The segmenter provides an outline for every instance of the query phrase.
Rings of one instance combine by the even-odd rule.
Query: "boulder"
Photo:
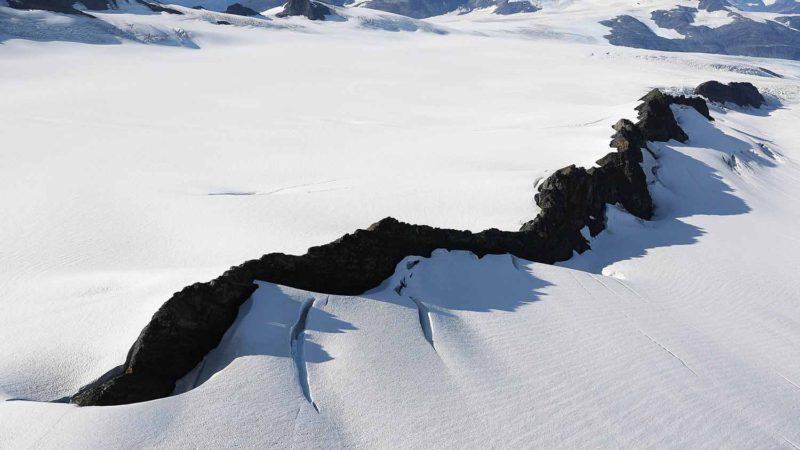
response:
[[[749,106],[756,108],[760,107],[765,103],[765,99],[755,86],[750,83],[744,82],[733,82],[726,85],[716,81],[709,81],[701,84],[695,89],[695,94],[700,95],[714,102],[721,103],[732,103],[742,107]]]

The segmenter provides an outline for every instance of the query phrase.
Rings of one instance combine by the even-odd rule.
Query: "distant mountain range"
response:
[[[615,45],[665,51],[710,53],[800,60],[800,3],[796,0],[780,0],[769,2],[761,0],[699,0],[693,4],[684,2],[680,5],[665,1],[649,10],[632,1],[630,8],[608,9],[608,17],[602,17],[602,10],[597,20],[609,29],[606,39]],[[319,7],[315,10],[331,12],[322,3],[338,7],[361,7],[388,12],[417,19],[421,19],[448,14],[467,14],[477,9],[501,15],[531,13],[531,23],[536,24],[537,12],[544,9],[567,15],[589,4],[576,0],[572,2],[546,2],[535,0],[313,0]],[[284,5],[284,0],[177,0],[161,3],[153,0],[0,0],[0,7],[5,3],[16,9],[50,10],[54,12],[88,16],[93,11],[116,9],[130,9],[130,5],[142,4],[152,11],[181,14],[168,6],[173,3],[185,7],[232,14],[258,17],[259,13]],[[324,13],[319,13],[317,17],[305,16],[324,20]],[[302,3],[312,4],[311,0],[296,0]],[[298,11],[304,10],[301,6],[295,6]]]
[[[623,15],[601,22],[611,28],[611,33],[607,36],[611,44],[656,50],[711,53],[800,60],[800,16],[789,15],[776,17],[772,20],[762,16],[752,16],[747,13],[765,12],[783,14],[800,14],[800,4],[793,0],[783,0],[767,5],[762,1],[730,0],[700,0],[697,7],[678,6],[669,10],[656,10],[651,13],[651,19],[659,28],[676,32],[677,36],[671,38],[660,35],[644,22],[629,15]]]
[[[370,0],[362,1],[340,0],[332,0],[323,2],[336,6],[359,6],[393,13],[415,18],[426,18],[455,12],[466,13],[476,9],[494,7],[497,14],[531,13],[541,8],[529,0]],[[116,0],[8,0],[9,6],[20,9],[38,9],[64,13],[79,14],[81,10],[103,10],[114,9],[120,6]],[[255,11],[262,11],[284,5],[285,0],[199,0],[195,2],[184,0],[180,0],[175,3],[190,7],[199,7],[224,13],[231,5],[238,4]],[[129,0],[119,0],[124,3]]]

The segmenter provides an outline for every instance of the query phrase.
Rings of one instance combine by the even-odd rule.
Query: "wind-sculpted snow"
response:
[[[519,232],[508,232],[492,229],[477,233],[406,224],[389,218],[326,245],[311,248],[305,255],[295,256],[273,253],[232,268],[220,277],[207,283],[197,283],[177,293],[160,308],[129,351],[123,373],[97,385],[88,386],[73,397],[72,401],[82,406],[124,404],[164,397],[174,390],[176,382],[194,367],[222,339],[224,331],[233,323],[233,312],[250,297],[258,280],[329,294],[357,294],[375,287],[389,277],[402,259],[410,255],[428,256],[437,249],[466,250],[479,256],[507,253],[527,260],[551,263],[568,259],[576,252],[581,253],[590,248],[581,230],[588,228],[593,238],[606,227],[606,204],[621,204],[632,214],[642,219],[651,218],[653,207],[642,166],[647,141],[686,141],[688,137],[678,125],[670,108],[674,104],[690,105],[710,120],[708,109],[703,99],[671,96],[655,90],[642,98],[637,125],[622,119],[615,127],[616,132],[611,143],[617,150],[598,161],[599,167],[586,170],[571,166],[557,171],[543,182],[535,199],[541,210],[536,219],[523,225]],[[292,346],[301,380],[305,378],[302,351],[295,349],[299,340],[295,333]],[[417,303],[421,328],[433,343],[424,305]],[[310,303],[306,303],[295,328],[300,334]],[[303,392],[313,404],[306,384]],[[398,295],[404,290],[401,282]]]
[[[530,199],[531,183],[570,163],[588,167],[600,156],[615,118],[636,119],[635,98],[655,86],[676,86],[674,93],[708,79],[752,82],[785,102],[758,110],[710,104],[714,123],[684,105],[669,105],[688,140],[649,144],[642,161],[655,209],[650,221],[643,221],[615,206],[606,207],[606,230],[594,237],[583,230],[592,250],[552,266],[511,257],[440,251],[401,260],[385,285],[358,296],[325,295],[260,281],[215,349],[179,381],[173,395],[155,401],[105,408],[22,401],[0,402],[0,448],[278,447],[317,448],[740,448],[789,447],[800,442],[797,306],[798,224],[797,66],[787,61],[661,53],[586,44],[372,33],[373,42],[316,34],[273,32],[269,45],[196,51],[128,45],[113,47],[11,41],[3,45],[4,129],[2,256],[3,312],[0,329],[0,398],[57,399],[119,363],[151,315],[175,289],[210,277],[266,248],[301,254],[310,243],[323,242],[393,212],[409,221],[477,231],[493,224],[510,231],[538,212]],[[306,399],[291,348],[291,333],[303,301],[314,298],[302,335],[306,382],[320,413]],[[785,79],[719,68],[715,65],[750,68],[765,66]],[[258,36],[257,31],[207,25],[223,36]],[[322,79],[325,89],[287,91],[263,86],[313,86]],[[428,309],[429,344],[417,306],[409,294]],[[369,171],[381,182],[358,184]],[[395,290],[401,276],[408,280],[401,296]]]

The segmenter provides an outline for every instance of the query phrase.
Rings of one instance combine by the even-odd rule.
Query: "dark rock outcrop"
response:
[[[93,18],[95,17],[79,10],[74,7],[75,2],[71,0],[8,0],[7,5],[13,9],[28,10],[40,10],[87,17]],[[105,8],[97,8],[100,9],[108,9],[108,3]]]
[[[755,108],[759,108],[765,103],[765,99],[755,86],[750,83],[744,82],[733,82],[726,85],[716,81],[709,81],[699,85],[695,90],[695,94],[700,95],[714,102],[723,103],[727,102],[736,104],[740,106],[750,106]]]
[[[535,3],[528,0],[513,1],[505,0],[368,0],[358,5],[372,9],[380,10],[419,19],[442,15],[455,12],[462,14],[475,10],[495,6],[494,14],[506,15],[520,13],[527,13],[534,12],[540,9]],[[341,0],[335,0],[334,4],[345,3]]]
[[[800,30],[800,16],[785,16],[781,17],[777,17],[775,20],[786,25],[787,26],[796,30]]]
[[[325,16],[333,14],[332,10],[327,6],[313,0],[289,0],[285,5],[283,10],[277,14],[277,17],[300,16],[304,16],[311,20],[325,20]]]
[[[657,141],[668,141],[672,139],[682,142],[688,141],[688,137],[678,124],[670,108],[672,97],[663,93],[660,90],[654,89],[640,100],[644,101],[637,108],[639,121],[638,126],[646,140]]]
[[[9,6],[16,9],[35,10],[42,10],[67,14],[78,15],[93,18],[95,17],[75,8],[76,3],[82,5],[89,11],[100,11],[117,8],[118,4],[116,0],[12,0],[8,0]],[[145,0],[135,0],[135,2],[140,4],[155,12],[165,12],[171,14],[179,15],[184,14],[177,10],[164,6],[158,2]]]
[[[169,14],[178,15],[183,15],[183,13],[179,11],[172,8],[166,7],[158,3],[144,0],[136,0],[136,2],[143,5],[149,9],[154,12],[164,12]]]
[[[692,107],[709,120],[712,120],[707,104],[702,98],[668,95],[657,89],[654,89],[641,99],[642,103],[637,108],[639,121],[637,126],[647,141],[668,141],[672,139],[682,142],[686,142],[688,137],[678,124],[669,106],[675,104]]]
[[[541,8],[539,8],[527,0],[518,1],[498,0],[494,13],[494,14],[503,15],[509,15],[523,13],[530,13],[538,11]]]
[[[651,13],[651,17],[656,24],[661,28],[681,30],[685,27],[690,25],[694,22],[697,9],[693,8],[680,6],[671,10],[656,10]]]
[[[230,14],[244,16],[256,16],[260,14],[254,10],[243,5],[239,3],[235,3],[227,7],[225,13]]]
[[[796,0],[777,0],[768,2],[768,4],[763,0],[729,0],[729,3],[735,4],[738,7],[750,11],[778,13],[793,14],[800,14],[800,3]]]
[[[605,204],[621,204],[632,214],[643,219],[651,219],[653,206],[647,186],[646,177],[640,165],[643,160],[642,151],[646,144],[645,138],[639,126],[623,119],[613,126],[616,132],[612,137],[611,146],[617,149],[617,153],[611,153],[597,161],[598,166],[588,169],[579,168],[573,165],[555,172],[543,182],[535,199],[542,211],[535,219],[523,225],[522,232],[532,232],[537,238],[547,242],[554,261],[569,259],[575,251],[581,253],[590,248],[581,231],[586,226],[591,236],[597,236],[605,227]],[[674,118],[669,110],[669,118]]]
[[[651,219],[653,206],[641,164],[647,140],[665,140],[686,136],[676,122],[669,105],[675,103],[691,103],[701,111],[705,101],[675,97],[654,91],[643,97],[638,124],[623,119],[615,124],[611,144],[616,151],[600,159],[597,167],[586,169],[571,166],[557,171],[543,182],[534,199],[541,209],[540,214],[517,231],[486,230],[478,233],[403,223],[392,218],[386,218],[366,229],[356,231],[328,244],[311,248],[302,256],[273,253],[232,268],[213,281],[190,285],[172,296],[155,314],[131,348],[123,368],[74,395],[71,402],[81,405],[116,405],[150,400],[170,395],[177,380],[194,368],[219,342],[236,317],[240,305],[248,299],[256,288],[254,281],[260,280],[328,294],[356,295],[375,287],[391,276],[400,260],[410,255],[429,256],[436,249],[463,250],[472,252],[480,257],[489,254],[511,254],[528,260],[549,263],[568,259],[576,252],[586,251],[590,247],[580,230],[587,228],[593,237],[605,228],[606,204],[620,204],[640,219]]]
[[[229,277],[221,277],[209,283],[197,283],[181,290],[159,309],[145,328],[130,350],[122,373],[106,382],[77,394],[72,401],[79,404],[105,405],[124,404],[168,396],[174,388],[174,382],[182,376],[218,344],[219,340],[236,317],[240,304],[254,292],[256,288],[252,281],[240,283]]]
[[[671,104],[675,104],[692,107],[693,108],[707,119],[710,121],[715,121],[710,114],[708,105],[704,99],[696,96],[690,97],[685,96],[681,95],[676,96],[671,94],[670,99]]]
[[[730,11],[732,5],[726,0],[700,0],[697,8],[711,12],[720,11]]]

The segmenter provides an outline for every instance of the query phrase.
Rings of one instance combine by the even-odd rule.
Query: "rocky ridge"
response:
[[[471,251],[480,257],[489,254],[509,254],[532,261],[550,263],[565,260],[590,248],[582,232],[586,227],[593,237],[605,229],[606,204],[620,204],[630,213],[644,220],[652,218],[653,205],[641,165],[648,141],[688,140],[686,135],[677,123],[670,106],[676,104],[691,106],[710,119],[706,103],[703,99],[669,95],[655,89],[641,99],[637,124],[623,119],[615,124],[611,144],[615,151],[598,160],[598,166],[587,169],[571,166],[558,170],[541,184],[535,200],[542,212],[516,232],[491,229],[477,233],[404,223],[392,218],[384,219],[366,229],[356,231],[328,244],[311,248],[302,256],[272,253],[231,268],[214,280],[189,286],[176,293],[158,310],[132,346],[123,366],[114,369],[73,396],[71,401],[81,406],[126,404],[166,397],[172,393],[176,382],[198,364],[209,351],[216,347],[227,329],[235,320],[239,308],[257,288],[253,281],[260,280],[321,293],[355,295],[375,287],[389,277],[403,258],[412,255],[427,257],[436,249]]]

